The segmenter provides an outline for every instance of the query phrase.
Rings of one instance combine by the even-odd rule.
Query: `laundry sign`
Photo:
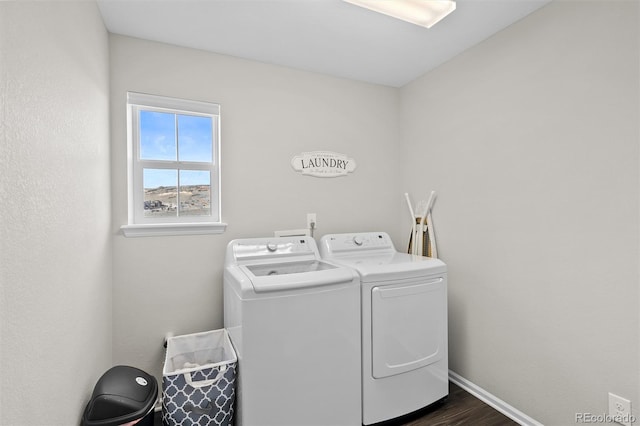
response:
[[[356,167],[355,161],[342,154],[328,151],[314,151],[312,152],[305,152],[295,156],[291,159],[291,164],[294,170],[303,174],[318,177],[333,177],[344,176],[354,171]]]

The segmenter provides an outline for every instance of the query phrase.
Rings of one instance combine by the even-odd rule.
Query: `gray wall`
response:
[[[133,364],[160,376],[164,351],[161,345],[165,332],[183,334],[223,327],[222,272],[226,246],[232,238],[272,236],[274,230],[305,228],[307,213],[316,213],[318,222],[317,237],[330,232],[387,230],[393,234],[402,206],[402,197],[398,191],[399,93],[396,89],[335,78],[194,50],[120,36],[110,35],[111,67],[112,165],[114,256],[114,361]],[[126,176],[127,152],[125,98],[127,91],[132,91],[216,102],[221,104],[222,200],[222,218],[229,226],[223,235],[126,238],[119,233],[119,227],[127,222],[127,197]],[[328,149],[354,158],[358,166],[355,172],[345,177],[326,179],[303,176],[293,171],[290,161],[297,153]]]
[[[96,5],[90,2],[0,2],[0,81],[2,130],[0,148],[0,319],[0,425],[70,425],[78,422],[96,380],[111,364],[111,287],[110,174],[108,98],[108,37]]]
[[[402,89],[403,183],[413,191],[423,190],[423,181],[440,193],[434,211],[440,254],[450,267],[450,369],[547,425],[573,425],[576,413],[607,414],[607,391],[630,398],[637,406],[639,402],[638,329],[639,135],[638,2],[574,2],[556,1]]]

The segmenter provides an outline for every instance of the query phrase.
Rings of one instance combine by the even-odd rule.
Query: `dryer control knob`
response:
[[[266,248],[271,252],[275,252],[277,249],[277,244],[273,243],[267,243]]]
[[[354,236],[353,239],[354,244],[358,246],[361,246],[363,244],[363,240],[362,237],[358,236]]]

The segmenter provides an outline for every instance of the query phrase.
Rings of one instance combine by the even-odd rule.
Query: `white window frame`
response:
[[[164,235],[207,234],[218,234],[225,232],[226,224],[221,222],[221,205],[220,156],[220,108],[219,104],[131,92],[127,92],[128,181],[128,224],[120,227],[126,237]],[[155,160],[144,160],[140,158],[140,137],[139,118],[141,110],[164,112],[175,114],[212,117],[213,123],[212,163]],[[211,216],[144,217],[144,201],[143,172],[145,168],[181,170],[210,170]]]

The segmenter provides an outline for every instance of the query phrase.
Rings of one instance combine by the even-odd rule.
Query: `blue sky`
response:
[[[212,155],[213,125],[212,119],[208,117],[185,115],[143,110],[140,114],[140,158],[146,160],[155,160],[176,161],[178,156],[180,161],[209,163],[213,161]],[[155,169],[144,169],[144,188],[155,188],[159,186],[177,186],[177,170]],[[180,174],[180,185],[210,184],[210,172],[182,170]],[[176,141],[176,117],[178,133]]]

